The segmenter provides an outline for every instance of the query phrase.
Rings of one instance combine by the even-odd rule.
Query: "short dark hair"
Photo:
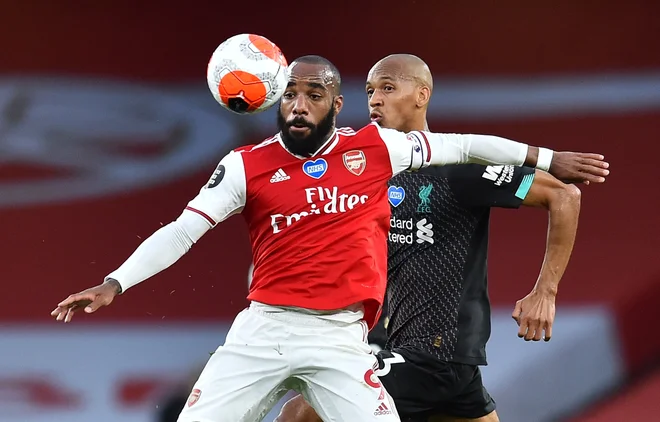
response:
[[[318,65],[325,66],[331,71],[333,79],[335,79],[337,86],[337,94],[341,93],[341,76],[339,71],[335,65],[330,61],[322,56],[314,55],[306,55],[300,57],[296,59],[291,63],[302,63]]]

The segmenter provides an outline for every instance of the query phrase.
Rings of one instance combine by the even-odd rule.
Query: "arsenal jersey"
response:
[[[254,271],[248,299],[270,305],[299,307],[314,310],[338,310],[357,304],[364,305],[365,320],[371,328],[377,320],[383,300],[387,277],[387,244],[390,215],[388,199],[388,179],[406,170],[415,170],[428,165],[431,151],[423,132],[402,133],[371,124],[356,132],[348,128],[338,128],[325,144],[311,157],[301,157],[288,152],[278,134],[256,145],[235,150],[222,159],[208,182],[188,205],[186,211],[200,214],[212,227],[235,213],[241,213],[247,222],[253,253]]]

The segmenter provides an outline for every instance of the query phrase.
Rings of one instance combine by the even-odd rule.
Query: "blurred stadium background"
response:
[[[493,133],[556,149],[604,153],[614,173],[603,186],[583,186],[582,218],[573,258],[560,287],[553,342],[533,344],[519,340],[510,313],[515,301],[527,293],[535,281],[544,251],[546,216],[539,211],[495,211],[492,220],[490,284],[494,315],[485,382],[498,402],[503,422],[607,422],[657,420],[660,409],[660,341],[656,325],[660,315],[659,213],[660,203],[657,156],[660,152],[660,7],[659,1],[555,2],[421,1],[395,0],[312,3],[278,2],[96,2],[2,1],[0,33],[0,205],[2,305],[0,309],[0,421],[156,422],[171,395],[186,397],[189,382],[223,338],[234,315],[245,305],[250,251],[242,218],[233,218],[213,231],[173,268],[136,288],[92,317],[80,316],[66,327],[51,320],[48,313],[68,294],[93,285],[123,261],[147,235],[173,219],[207,179],[221,156],[232,147],[260,140],[274,131],[274,110],[255,117],[232,116],[214,103],[205,85],[206,62],[217,44],[235,33],[248,32],[263,34],[279,45],[289,60],[304,54],[320,54],[335,62],[344,75],[347,104],[338,121],[358,128],[368,120],[362,84],[372,63],[391,52],[411,52],[427,60],[437,80],[430,123],[434,131]]]

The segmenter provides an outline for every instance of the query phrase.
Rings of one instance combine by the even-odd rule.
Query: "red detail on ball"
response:
[[[261,53],[283,66],[287,66],[287,62],[283,54],[279,48],[273,43],[269,40],[264,37],[258,35],[250,34],[248,37],[251,42]]]
[[[228,105],[230,100],[234,98],[242,98],[249,106],[247,111],[251,112],[256,110],[265,102],[267,93],[266,87],[262,81],[256,76],[247,72],[238,70],[234,70],[223,76],[219,82],[218,87],[220,97],[223,103]]]

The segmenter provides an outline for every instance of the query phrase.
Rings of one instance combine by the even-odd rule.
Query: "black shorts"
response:
[[[377,353],[380,369],[377,374],[385,387],[394,400],[403,422],[426,421],[429,416],[440,415],[472,419],[483,417],[494,411],[497,406],[483,385],[479,366],[441,361],[434,357],[418,350],[408,349],[396,349],[392,351],[384,350]]]

